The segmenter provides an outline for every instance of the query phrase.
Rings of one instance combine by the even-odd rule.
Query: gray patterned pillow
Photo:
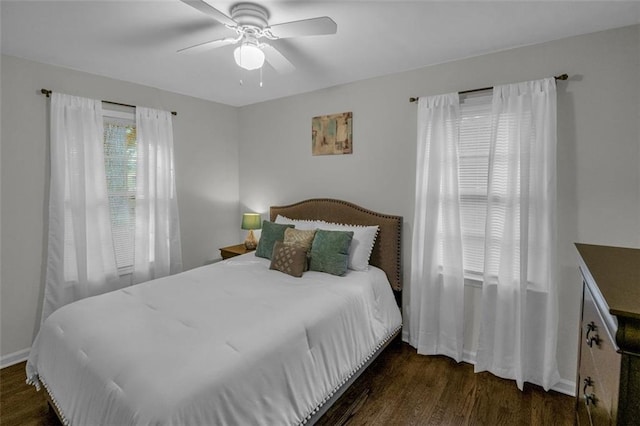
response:
[[[271,260],[270,269],[279,271],[295,277],[301,277],[306,269],[307,259],[307,250],[302,246],[295,244],[287,244],[281,241],[277,241],[274,245]]]

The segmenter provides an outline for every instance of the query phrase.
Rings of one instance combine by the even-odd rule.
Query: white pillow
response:
[[[301,230],[314,230],[320,228],[320,225],[326,223],[322,221],[310,220],[301,220],[291,219],[285,216],[277,215],[275,222],[279,224],[294,225],[296,229]]]
[[[376,237],[379,230],[379,226],[369,226],[349,225],[321,222],[318,229],[340,231],[350,231],[354,232],[349,251],[349,264],[347,268],[358,271],[365,271],[369,269],[369,261]]]

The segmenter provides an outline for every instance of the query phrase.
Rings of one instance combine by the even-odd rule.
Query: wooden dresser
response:
[[[583,279],[583,300],[579,357],[578,362],[576,415],[578,425],[640,425],[640,249],[636,249],[580,244],[576,244],[580,257],[580,269]]]

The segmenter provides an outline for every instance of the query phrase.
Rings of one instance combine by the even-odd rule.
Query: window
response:
[[[117,267],[121,273],[131,272],[134,260],[135,208],[136,189],[137,155],[135,116],[132,114],[104,110],[104,153],[112,232]]]
[[[483,274],[485,230],[487,203],[487,191],[492,102],[492,92],[488,91],[466,96],[460,101],[460,118],[458,158],[459,158],[459,189],[462,239],[463,251],[463,265],[466,278],[481,279]]]

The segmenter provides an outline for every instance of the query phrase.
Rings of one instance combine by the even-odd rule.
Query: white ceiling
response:
[[[271,24],[329,15],[337,24],[339,31],[334,35],[277,40],[273,44],[298,68],[290,74],[279,75],[267,64],[263,69],[263,87],[259,87],[259,71],[240,71],[233,61],[233,47],[229,46],[197,54],[177,54],[178,49],[205,41],[233,35],[229,29],[178,0],[80,1],[13,1],[2,0],[0,4],[2,53],[119,79],[235,106],[241,106],[263,101],[505,49],[640,23],[640,0],[632,1],[447,1],[258,1],[269,10]],[[226,14],[235,2],[206,0]]]

